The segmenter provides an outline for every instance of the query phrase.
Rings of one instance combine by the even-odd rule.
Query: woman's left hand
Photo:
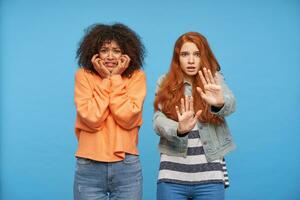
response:
[[[117,67],[114,69],[113,70],[111,74],[112,75],[120,75],[128,68],[130,61],[131,60],[129,56],[125,54],[126,55],[122,55],[119,60],[118,63]]]
[[[202,73],[202,71],[200,69],[199,74],[200,78],[204,87],[204,90],[203,90],[199,87],[197,87],[197,91],[199,92],[201,96],[209,105],[217,107],[223,107],[224,103],[223,91],[221,86],[220,83],[220,78],[217,73],[213,78],[211,71],[208,69],[204,68]]]

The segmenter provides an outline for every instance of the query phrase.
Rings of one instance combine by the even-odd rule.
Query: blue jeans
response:
[[[157,183],[157,200],[186,200],[190,199],[195,200],[224,200],[225,198],[225,190],[224,185],[225,184],[221,183],[198,184],[194,185],[181,184],[162,182]]]
[[[138,156],[134,155],[126,154],[126,158],[122,161],[110,163],[93,161],[88,159],[81,158],[77,158],[76,167],[75,177],[74,182],[74,200],[105,200],[109,199],[114,200],[142,200],[142,173],[140,161]]]

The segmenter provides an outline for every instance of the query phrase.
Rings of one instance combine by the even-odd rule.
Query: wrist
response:
[[[189,131],[180,131],[178,128],[177,131],[177,136],[180,137],[186,137],[184,136],[188,135]]]
[[[219,103],[215,105],[213,105],[214,107],[221,108],[224,106],[224,102],[220,103]]]
[[[183,130],[178,127],[177,130],[177,134],[185,134],[189,132],[190,131],[184,130]]]

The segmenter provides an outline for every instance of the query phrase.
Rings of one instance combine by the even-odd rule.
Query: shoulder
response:
[[[146,80],[146,76],[144,71],[140,69],[138,70],[136,70],[134,71],[129,79],[134,80],[144,80],[145,81]]]
[[[79,81],[85,79],[83,80],[87,80],[91,81],[97,79],[101,79],[101,77],[93,72],[90,71],[90,70],[83,68],[79,68],[76,72],[75,76],[75,80]]]
[[[83,68],[79,68],[76,72],[75,74],[75,78],[78,79],[79,77],[79,79],[83,78],[87,76],[92,76],[92,72],[90,72],[87,70]]]
[[[158,86],[161,85],[161,84],[166,77],[166,74],[161,75],[157,80],[156,83]]]
[[[217,77],[221,79],[224,79],[224,76],[222,72],[221,71],[217,71],[216,74]]]
[[[156,83],[158,86],[162,84],[163,80],[167,77],[167,74],[164,74],[162,75],[158,78]]]
[[[141,69],[137,69],[139,70],[135,70],[132,75],[133,76],[145,76],[145,72]]]
[[[156,93],[159,89],[163,81],[166,77],[166,74],[161,75],[157,80],[156,83],[156,91],[155,89]]]

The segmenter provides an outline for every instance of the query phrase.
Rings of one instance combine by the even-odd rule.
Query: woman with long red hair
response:
[[[223,76],[220,71],[220,66],[213,53],[205,37],[197,32],[188,32],[179,37],[175,44],[173,55],[169,72],[158,80],[154,105],[155,112],[153,119],[153,126],[156,133],[160,136],[159,149],[161,154],[157,188],[157,200],[164,200],[169,199],[176,200],[191,199],[195,200],[202,199],[211,199],[218,200],[224,199],[225,188],[229,185],[224,156],[235,148],[225,117],[235,111],[235,98],[225,82]]]

